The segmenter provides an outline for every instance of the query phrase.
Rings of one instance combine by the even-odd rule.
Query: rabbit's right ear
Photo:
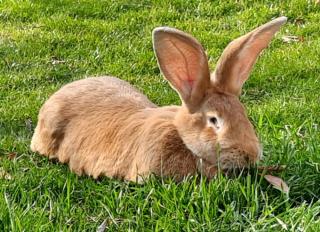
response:
[[[207,57],[200,43],[190,35],[176,29],[165,27],[160,27],[153,30],[153,44],[159,67],[165,77],[171,85],[179,94],[181,99],[191,113],[197,110],[200,106],[205,94],[206,90],[210,85],[210,75]]]
[[[287,18],[285,17],[279,17],[259,27],[245,35],[240,37],[233,41],[227,46],[219,60],[213,77],[213,81],[215,85],[220,87],[224,91],[228,92],[235,95],[240,95],[242,87],[244,83],[248,78],[250,73],[257,58],[263,49],[266,48],[276,32],[280,29],[280,26],[286,22]]]

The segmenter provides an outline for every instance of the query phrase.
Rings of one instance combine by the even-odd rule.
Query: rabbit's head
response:
[[[243,84],[248,78],[256,59],[263,49],[267,47],[273,36],[286,21],[286,17],[281,17],[259,27],[247,34],[234,40],[227,46],[219,60],[214,72],[210,74],[207,57],[203,48],[199,42],[190,35],[175,29],[164,27],[156,28],[153,32],[153,43],[159,66],[164,76],[178,93],[182,101],[182,106],[177,115],[174,122],[181,137],[187,147],[197,156],[224,169],[230,169],[236,167],[244,167],[259,160],[262,153],[261,146],[253,127],[248,118],[239,98]]]

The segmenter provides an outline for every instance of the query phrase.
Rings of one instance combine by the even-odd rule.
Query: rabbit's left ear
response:
[[[202,101],[203,101],[206,90],[210,85],[210,75],[207,57],[200,43],[193,37],[183,32],[176,29],[165,27],[158,27],[153,32],[153,41],[154,49],[160,69],[173,88],[179,93],[181,99],[191,113],[196,111],[200,106]]]
[[[287,18],[285,17],[279,17],[259,27],[245,35],[240,37],[233,41],[227,46],[219,60],[215,71],[212,78],[214,84],[220,87],[224,91],[236,95],[240,95],[242,87],[244,83],[248,78],[253,66],[255,63],[258,56],[264,48],[266,48],[276,32],[280,29],[280,26],[286,22]]]

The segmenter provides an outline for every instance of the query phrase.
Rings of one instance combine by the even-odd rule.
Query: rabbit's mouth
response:
[[[261,158],[261,151],[259,150],[257,154],[251,154],[246,152],[239,149],[227,149],[229,150],[222,151],[218,157],[218,166],[220,170],[226,171],[230,170],[246,168],[252,165]]]
[[[226,172],[232,170],[245,168],[249,167],[250,164],[244,160],[240,159],[234,160],[230,160],[227,158],[225,159],[219,160],[218,167],[224,172]]]

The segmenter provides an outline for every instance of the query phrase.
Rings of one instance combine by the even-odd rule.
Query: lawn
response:
[[[87,0],[72,1],[52,0],[0,0],[0,231],[94,231],[103,223],[109,231],[320,231],[320,22],[320,6],[309,0],[277,1],[189,1]],[[29,146],[39,108],[50,95],[66,83],[89,76],[108,74],[128,81],[140,89],[157,105],[179,104],[179,98],[160,74],[152,48],[151,35],[153,27],[167,25],[189,32],[199,39],[207,51],[212,70],[222,51],[231,40],[280,15],[288,16],[288,23],[284,25],[271,44],[259,59],[249,80],[245,85],[241,98],[264,146],[264,156],[263,165],[287,165],[287,169],[278,174],[289,184],[290,190],[288,195],[276,190],[255,172],[230,179],[220,175],[210,182],[200,176],[190,178],[180,183],[155,177],[142,185],[104,178],[97,181],[87,177],[79,177],[69,171],[68,167],[48,160],[30,151]],[[288,42],[284,41],[283,36],[296,36]]]

